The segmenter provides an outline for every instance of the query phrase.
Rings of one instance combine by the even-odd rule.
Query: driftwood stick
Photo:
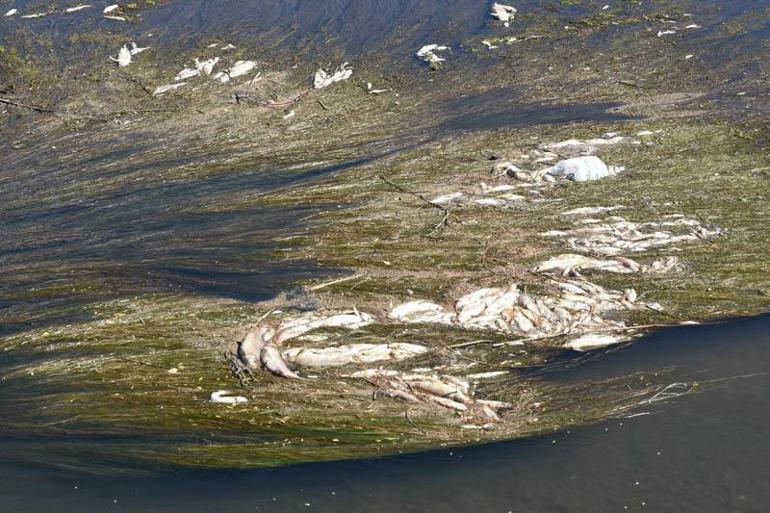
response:
[[[411,195],[419,199],[423,202],[441,211],[444,215],[438,225],[434,228],[433,233],[444,227],[449,226],[449,218],[451,214],[451,210],[441,205],[426,199],[422,194],[410,191],[392,182],[380,174],[376,177],[397,191],[402,193]]]
[[[35,111],[41,113],[54,113],[55,110],[43,107],[27,104],[20,102],[7,98],[0,98],[0,102],[7,105],[19,107],[24,108]]]
[[[313,286],[308,288],[309,291],[314,292],[333,285],[345,282],[354,280],[360,278],[364,276],[364,274],[358,274],[356,275],[350,276],[330,281]]]
[[[150,96],[153,96],[153,91],[148,88],[142,81],[136,78],[119,73],[116,73],[116,76],[120,78],[133,83],[141,88],[144,92]]]

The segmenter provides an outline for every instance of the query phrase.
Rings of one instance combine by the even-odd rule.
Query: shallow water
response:
[[[148,468],[142,463],[120,459],[121,447],[164,448],[191,441],[169,435],[116,438],[66,434],[41,437],[34,432],[0,431],[0,512],[155,511],[463,511],[592,512],[601,511],[742,512],[765,511],[770,499],[770,470],[765,457],[770,448],[765,436],[770,406],[767,397],[770,317],[703,327],[678,328],[647,337],[635,345],[546,375],[551,381],[588,381],[668,368],[671,382],[701,383],[701,393],[640,408],[638,416],[544,437],[487,446],[366,461],[306,465],[272,470],[210,471],[182,468]],[[235,191],[260,195],[363,163],[364,159],[291,170],[260,161],[250,170],[164,181],[163,171],[203,161],[213,155],[191,154],[152,159],[153,141],[137,138],[115,139],[96,151],[77,156],[30,136],[25,144],[42,151],[0,150],[4,165],[0,175],[0,261],[5,269],[0,292],[0,335],[92,319],[87,304],[167,290],[250,300],[267,299],[300,278],[318,275],[313,263],[277,263],[271,255],[275,239],[300,229],[310,210],[253,208],[221,212],[214,208]],[[473,35],[492,33],[486,13],[491,2],[452,0],[429,2],[409,0],[312,2],[184,0],[143,13],[144,22],[126,27],[126,37],[153,33],[153,41],[192,46],[227,36],[263,44],[265,55],[285,55],[286,49],[334,60],[384,52],[408,63],[415,49],[426,42],[457,43]],[[770,0],[687,3],[705,29],[678,40],[683,52],[701,48],[707,65],[719,69],[738,67],[752,74],[762,72],[762,60],[747,56],[752,46],[766,38],[770,25],[762,15]],[[502,90],[475,97],[460,97],[439,106],[449,119],[432,129],[440,133],[545,124],[624,119],[611,111],[615,103],[555,106],[522,104],[515,90]],[[32,29],[64,43],[70,35],[104,25],[98,11],[37,21]],[[52,393],[43,385],[18,389],[3,383],[0,411],[10,416],[30,393]],[[570,19],[590,8],[521,1],[516,7]],[[751,33],[727,38],[720,31],[725,20],[753,15],[757,26]],[[3,354],[0,371],[24,364],[32,354]],[[0,20],[0,34],[18,27],[18,20]],[[40,465],[48,453],[57,455],[54,466]],[[457,49],[457,59],[471,57]]]
[[[56,470],[19,464],[0,464],[0,510],[13,513],[108,511],[145,512],[276,511],[460,512],[481,511],[571,512],[646,511],[687,513],[762,512],[770,500],[770,468],[766,457],[770,450],[765,428],[770,418],[770,316],[737,320],[718,325],[669,329],[642,339],[637,344],[551,375],[551,379],[568,380],[598,379],[669,367],[672,382],[700,383],[701,393],[640,407],[631,418],[613,419],[595,426],[526,440],[365,461],[305,465],[271,470],[236,471],[158,470],[141,475],[121,475],[120,471],[97,477],[60,468]],[[46,442],[0,439],[3,462],[13,461],[32,445],[37,450]]]

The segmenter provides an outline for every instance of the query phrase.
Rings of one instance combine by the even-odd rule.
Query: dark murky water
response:
[[[766,427],[770,418],[770,316],[701,327],[681,327],[649,336],[632,346],[552,375],[552,379],[569,380],[597,379],[666,367],[672,368],[671,382],[701,382],[701,393],[639,408],[633,418],[613,419],[598,425],[538,438],[464,449],[439,451],[377,460],[307,465],[270,470],[226,471],[167,470],[139,476],[112,475],[96,477],[69,471],[0,463],[0,510],[10,513],[118,511],[123,512],[290,512],[294,511],[353,512],[568,512],[581,513],[643,511],[686,513],[765,512],[770,501],[770,445]],[[17,456],[36,441],[0,440],[2,462]]]

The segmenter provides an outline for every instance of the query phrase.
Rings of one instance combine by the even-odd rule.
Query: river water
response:
[[[269,470],[205,471],[190,469],[146,469],[136,476],[115,471],[103,476],[22,464],[0,464],[0,510],[11,513],[110,511],[121,512],[291,512],[295,511],[350,512],[576,512],[580,513],[642,511],[685,513],[765,512],[770,499],[770,441],[766,435],[770,414],[770,317],[766,316],[714,325],[671,329],[640,339],[635,345],[573,368],[553,372],[552,380],[596,379],[667,367],[673,383],[701,383],[701,392],[640,407],[630,418],[611,419],[601,424],[541,437],[477,447],[447,450],[375,460],[302,465]],[[26,444],[0,438],[0,452],[18,457]]]
[[[18,431],[0,434],[0,511],[9,513],[66,512],[352,511],[529,512],[763,512],[770,503],[770,443],[766,435],[770,412],[770,316],[705,326],[668,329],[639,340],[632,346],[565,369],[549,369],[547,379],[578,382],[667,369],[672,399],[642,406],[629,418],[612,419],[597,425],[526,440],[373,460],[303,465],[269,470],[215,470],[147,467],[100,460],[100,448],[115,441],[90,439],[87,452],[81,439],[31,440]],[[112,150],[91,161],[61,159],[50,149],[26,159],[3,148],[3,162],[14,174],[0,175],[1,231],[0,259],[7,270],[23,263],[25,274],[6,274],[0,282],[0,312],[19,321],[0,325],[0,336],[26,329],[82,320],[79,305],[106,298],[82,293],[37,297],[27,291],[60,284],[50,271],[64,261],[84,279],[114,284],[109,297],[124,297],[171,288],[259,301],[316,272],[311,264],[287,266],[270,261],[271,239],[295,231],[309,212],[254,210],[226,214],[188,215],[185,207],[234,190],[253,189],[257,194],[349,168],[360,161],[287,171],[263,166],[235,175],[183,181],[149,187],[144,180],[165,168],[186,164],[180,160],[134,170],[125,156],[150,147],[152,141],[115,141]],[[421,1],[232,1],[184,0],[146,13],[144,22],[127,30],[155,34],[156,42],[194,45],[197,40],[223,35],[251,35],[256,43],[279,40],[282,53],[288,46],[310,55],[340,52],[345,55],[408,54],[425,42],[457,43],[470,36],[487,33],[488,2],[463,0]],[[446,128],[462,131],[528,123],[559,123],[601,119],[613,104],[520,110],[495,97],[459,99],[447,107],[459,115]],[[759,20],[754,33],[727,41],[708,38],[720,21],[755,11],[760,17],[770,1],[700,2],[704,48],[710,48],[715,65],[721,65],[768,36],[768,20]],[[130,178],[119,189],[84,202],[61,193],[79,180],[107,179]],[[42,20],[35,30],[62,37],[101,22],[99,16],[85,15]],[[39,455],[55,445],[60,452],[69,448],[80,469],[99,465],[98,475],[67,467],[41,465]],[[698,393],[673,398],[680,386],[699,382]],[[574,6],[549,9],[569,19],[583,8]],[[58,235],[56,244],[41,245],[39,233]],[[13,391],[0,389],[0,404],[13,402]],[[518,2],[520,10],[536,9],[541,2]],[[20,363],[5,356],[0,368]],[[0,34],[15,28],[3,19]],[[746,72],[761,72],[754,63]]]

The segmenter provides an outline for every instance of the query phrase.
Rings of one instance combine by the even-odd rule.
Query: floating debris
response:
[[[106,15],[119,10],[120,6],[117,4],[113,4],[108,6],[103,9],[103,14]]]
[[[19,12],[18,9],[13,8],[9,10],[3,15],[6,17],[14,16],[15,15]]]
[[[226,51],[230,51],[236,49],[236,46],[232,44],[229,43],[221,47],[221,50]]]
[[[315,73],[313,79],[313,85],[314,89],[323,89],[337,82],[347,80],[352,76],[353,70],[349,65],[350,64],[346,62],[341,65],[332,73],[326,72],[323,68],[319,68]]]
[[[20,17],[23,19],[33,19],[45,17],[49,15],[49,12],[43,12],[39,13],[35,13],[33,14],[23,15]]]
[[[501,21],[502,21],[505,27],[510,27],[510,22],[514,20],[517,9],[511,6],[497,3],[494,3],[492,7],[491,16],[492,16]]]
[[[436,52],[448,51],[451,47],[435,44],[430,44],[422,47],[416,54],[417,57],[430,64],[433,69],[438,68],[445,59],[439,56]]]
[[[482,44],[488,48],[490,50],[499,48],[499,46],[493,44],[488,40],[482,40]]]
[[[210,396],[210,402],[222,404],[243,404],[248,402],[248,399],[242,396],[236,396],[232,395],[231,396],[232,392],[225,390],[217,390],[219,391],[212,392]]]

